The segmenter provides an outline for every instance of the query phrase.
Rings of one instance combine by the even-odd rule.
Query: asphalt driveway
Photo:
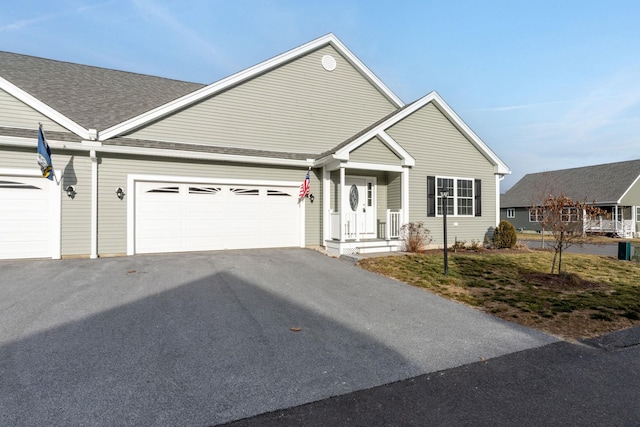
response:
[[[343,394],[552,343],[555,338],[492,317],[409,286],[362,270],[351,264],[305,249],[285,249],[156,255],[88,260],[0,261],[0,425],[212,425]]]

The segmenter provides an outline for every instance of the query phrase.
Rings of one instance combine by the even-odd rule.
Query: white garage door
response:
[[[174,252],[231,249],[300,246],[301,208],[297,202],[298,187],[283,187],[252,185],[223,185],[188,183],[137,182],[135,206],[135,253]]]
[[[57,243],[59,247],[59,237],[56,239],[56,230],[59,230],[59,194],[57,204],[55,198],[55,185],[48,180],[41,177],[0,176],[0,259],[33,258],[47,257],[59,258],[59,251],[54,250]]]

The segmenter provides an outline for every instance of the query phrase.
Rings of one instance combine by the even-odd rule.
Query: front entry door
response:
[[[345,187],[343,204],[346,213],[358,223],[358,233],[360,238],[375,238],[376,234],[375,225],[377,220],[376,215],[377,210],[376,203],[376,179],[373,177],[356,177],[350,176],[345,179]]]

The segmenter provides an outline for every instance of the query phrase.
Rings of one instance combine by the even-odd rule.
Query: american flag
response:
[[[308,170],[305,179],[301,185],[300,184],[299,195],[299,200],[301,200],[305,198],[308,194],[310,190],[310,177],[309,172]]]

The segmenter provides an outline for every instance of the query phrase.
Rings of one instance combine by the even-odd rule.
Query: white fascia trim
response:
[[[378,135],[382,132],[386,132],[387,129],[413,113],[431,101],[433,101],[436,94],[434,91],[425,96],[391,117],[374,128],[370,130],[336,152],[335,157],[341,159],[344,157],[348,158],[348,154],[372,138]]]
[[[176,150],[170,150],[136,147],[104,145],[102,143],[94,141],[70,142],[60,141],[47,139],[49,146],[53,149],[88,151],[94,150],[101,153],[113,153],[145,156],[192,159],[244,163],[300,167],[306,167],[313,166],[313,159],[301,160],[235,155]],[[0,145],[4,145],[37,148],[37,139],[0,136]]]
[[[383,130],[377,128],[372,130],[336,152],[331,158],[346,161],[349,159],[350,152],[361,146],[374,137],[379,137],[388,148],[401,158],[400,164],[403,166],[415,166],[415,159],[390,136]]]
[[[234,155],[215,153],[208,153],[187,151],[175,150],[170,150],[136,147],[112,146],[103,145],[98,151],[103,152],[147,156],[194,159],[243,163],[307,167],[313,165],[313,160],[299,160],[275,158],[250,156]]]
[[[395,104],[400,107],[405,104],[387,87],[331,33],[258,64],[209,85],[175,100],[158,107],[131,119],[106,129],[99,134],[99,140],[103,141],[117,136],[190,105],[249,79],[257,75],[265,72],[293,59],[300,57],[324,45],[330,44],[342,54],[355,66]]]
[[[620,204],[622,203],[622,200],[633,187],[637,184],[640,179],[640,175],[639,175],[627,189],[615,203]]]
[[[325,39],[337,50],[343,55],[345,56],[350,63],[361,71],[371,83],[378,87],[381,92],[394,104],[399,108],[405,105],[403,101],[397,96],[366,66],[334,35],[331,33],[321,39]]]
[[[431,99],[439,108],[473,143],[494,165],[494,173],[505,175],[512,174],[508,167],[475,133],[435,91],[430,94],[432,99]]]
[[[335,157],[342,160],[348,160],[349,153],[370,139],[377,135],[383,137],[382,133],[386,133],[387,129],[415,112],[430,102],[433,102],[440,111],[464,134],[468,137],[474,146],[479,149],[494,166],[494,173],[504,175],[512,173],[507,166],[498,157],[471,129],[435,91],[433,91],[423,97],[361,136],[336,152]]]
[[[398,155],[402,156],[401,166],[415,166],[415,159],[403,148],[389,135],[384,131],[379,131],[378,135],[388,147]]]
[[[90,133],[88,129],[86,129],[62,114],[8,81],[0,76],[0,88],[19,100],[23,102],[29,106],[75,134],[81,137],[81,138],[90,139]],[[36,127],[34,123],[34,128]]]
[[[289,181],[271,180],[249,179],[216,178],[197,176],[185,176],[163,175],[141,174],[128,174],[128,184],[130,181],[141,182],[159,182],[182,183],[196,183],[209,184],[232,185],[255,185],[281,187],[299,187],[302,181]],[[128,188],[127,195],[132,194],[133,188]]]
[[[396,172],[403,172],[403,166],[390,165],[378,164],[358,162],[345,162],[341,164],[346,168],[350,169],[369,170],[379,171]]]

